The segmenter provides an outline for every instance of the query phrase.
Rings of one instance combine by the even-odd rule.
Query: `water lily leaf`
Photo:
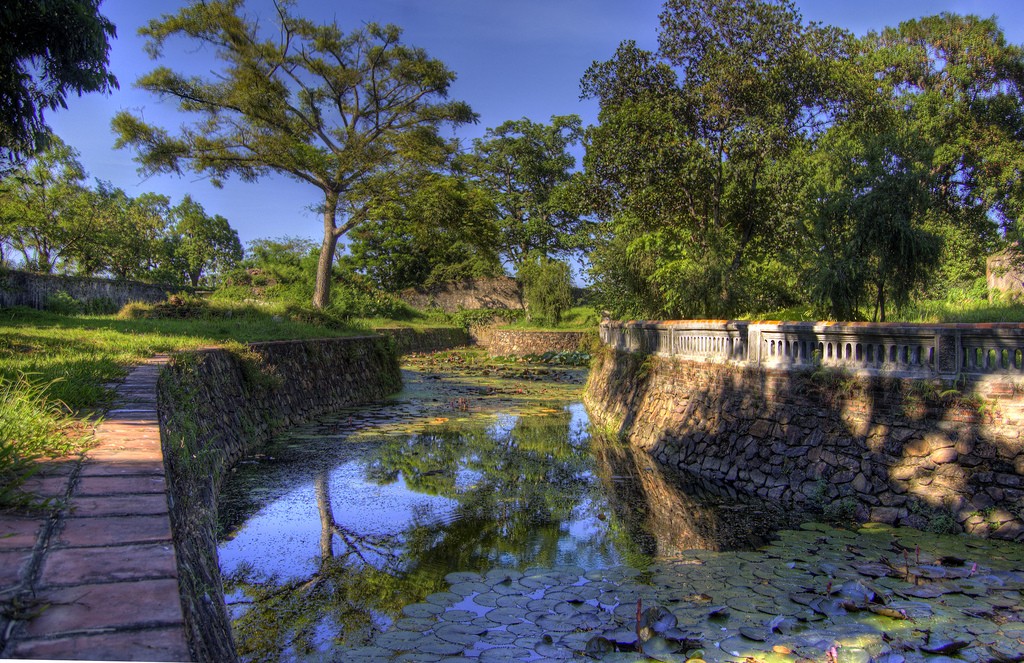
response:
[[[436,628],[434,634],[443,641],[468,647],[480,640],[480,636],[486,633],[487,629],[480,627],[467,624],[446,624]]]
[[[474,594],[478,594],[488,592],[491,588],[487,585],[481,582],[469,581],[465,581],[450,585],[450,591],[463,597],[468,597]]]
[[[498,606],[497,600],[502,596],[493,592],[486,592],[477,595],[472,598],[472,603],[487,608],[493,608]]]
[[[416,647],[416,651],[447,656],[454,656],[463,653],[466,647],[465,645],[448,642],[436,636],[423,636]]]
[[[1024,662],[1024,652],[1007,649],[1000,646],[989,646],[987,649],[993,663],[1020,663]]]
[[[910,587],[899,590],[894,590],[899,594],[909,597],[920,598],[935,598],[957,590],[938,583],[930,583],[923,585]]]
[[[442,607],[432,603],[418,603],[405,606],[402,611],[405,616],[416,618],[434,617],[440,614],[445,610]]]
[[[730,615],[729,610],[727,606],[717,606],[709,609],[707,615],[708,619],[719,620],[728,619]]]
[[[470,622],[478,617],[477,613],[465,610],[457,609],[448,609],[438,617],[445,622]]]
[[[577,625],[577,620],[570,615],[563,615],[556,613],[551,613],[536,620],[535,624],[543,630],[564,633],[570,632],[576,629]]]
[[[482,663],[506,663],[510,661],[518,661],[527,660],[533,656],[533,651],[521,647],[513,646],[511,647],[497,647],[483,650],[480,655],[478,660]]]
[[[767,641],[769,637],[769,632],[767,629],[756,627],[741,627],[738,632],[744,637],[752,641],[763,642]]]
[[[560,642],[546,642],[542,641],[533,648],[536,653],[543,657],[544,660],[565,660],[574,658],[574,652],[572,648],[566,646]]]
[[[616,645],[610,640],[602,636],[595,636],[587,641],[584,653],[589,656],[595,657],[600,657],[606,654],[616,651]]]
[[[488,619],[497,623],[507,625],[511,625],[518,624],[524,621],[521,610],[513,608],[499,607],[486,612],[484,616]]]
[[[652,606],[642,612],[639,622],[639,628],[649,628],[656,633],[661,633],[676,626],[678,621],[676,616],[663,607],[659,606]]]
[[[605,633],[603,637],[612,642],[618,647],[627,648],[634,647],[638,639],[635,629],[620,628]]]
[[[841,584],[837,594],[841,597],[859,603],[869,603],[875,601],[876,595],[872,589],[860,582],[856,581],[849,581]]]
[[[911,566],[908,574],[927,579],[941,579],[947,577],[947,571],[943,566],[925,565]]]
[[[679,650],[679,645],[659,636],[656,636],[642,643],[641,650],[644,655],[650,658],[661,661],[675,660],[674,656]]]
[[[376,637],[375,643],[378,647],[382,647],[386,649],[398,651],[408,651],[417,649],[417,645],[424,638],[423,634],[410,631],[396,630],[390,630]]]
[[[955,639],[945,635],[937,634],[933,632],[930,636],[927,644],[920,646],[922,650],[928,653],[935,654],[955,654],[970,645],[969,641]]]
[[[439,592],[428,595],[425,599],[426,602],[435,604],[443,607],[447,607],[459,602],[463,599],[463,596],[450,592]]]

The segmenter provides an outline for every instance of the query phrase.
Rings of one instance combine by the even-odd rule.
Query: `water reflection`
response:
[[[617,518],[625,526],[626,534],[622,539],[622,546],[629,550],[635,565],[652,557],[674,557],[691,550],[719,551],[748,550],[767,544],[778,530],[799,525],[805,518],[798,512],[736,491],[729,486],[710,482],[656,463],[645,453],[620,442],[596,435],[591,449],[610,504]]]
[[[710,505],[677,492],[677,478],[624,447],[606,440],[591,441],[586,412],[579,402],[559,402],[557,397],[576,396],[577,385],[533,402],[469,400],[451,393],[488,393],[468,381],[441,393],[426,391],[385,406],[344,412],[331,421],[295,430],[268,448],[264,457],[240,466],[225,485],[220,504],[222,542],[219,552],[240,655],[250,660],[295,660],[339,647],[367,643],[399,619],[403,608],[449,588],[444,576],[455,571],[483,572],[498,567],[521,569],[569,564],[587,570],[626,564],[643,570],[655,556],[671,556],[689,548],[730,549],[760,542],[753,535],[774,523],[750,502],[730,507],[717,495]],[[415,391],[426,381],[421,376],[406,374]]]

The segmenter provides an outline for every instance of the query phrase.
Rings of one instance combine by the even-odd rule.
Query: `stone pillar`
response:
[[[958,330],[940,330],[936,332],[934,345],[935,351],[935,370],[939,377],[945,379],[955,379],[959,371],[962,359],[962,353],[960,333]]]

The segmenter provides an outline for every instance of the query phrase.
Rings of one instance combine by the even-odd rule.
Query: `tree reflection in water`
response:
[[[378,486],[402,482],[408,491],[446,499],[419,503],[410,516],[392,514],[382,507],[377,525],[365,531],[344,524],[347,485],[332,494],[330,468],[316,469],[312,481],[319,517],[319,555],[312,574],[301,578],[264,574],[249,564],[241,564],[224,578],[235,620],[235,633],[240,654],[250,660],[296,658],[336,645],[353,645],[366,642],[400,615],[402,607],[448,588],[443,576],[453,571],[485,571],[498,565],[521,568],[571,563],[591,567],[619,562],[604,514],[607,510],[594,473],[582,408],[551,410],[545,415],[502,418],[492,425],[461,428],[432,426],[412,436],[388,436],[363,458],[364,480]]]

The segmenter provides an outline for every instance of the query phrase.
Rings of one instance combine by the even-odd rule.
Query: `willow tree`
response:
[[[335,22],[321,25],[291,14],[292,1],[275,0],[277,32],[266,37],[257,19],[245,13],[243,0],[193,2],[178,12],[152,21],[139,31],[148,38],[147,50],[153,58],[161,58],[166,41],[180,36],[211,49],[224,66],[207,78],[186,75],[161,66],[139,79],[137,86],[178,103],[179,110],[196,118],[173,134],[124,111],[113,119],[118,146],[135,148],[142,173],[178,173],[188,169],[208,177],[218,187],[231,175],[250,182],[273,171],[317,187],[322,194],[323,235],[312,302],[318,309],[329,305],[331,271],[338,239],[368,218],[369,192],[390,179],[385,176],[407,160],[431,160],[449,147],[439,134],[442,127],[476,120],[467,103],[446,100],[455,75],[441,61],[429,57],[424,50],[403,44],[398,26],[370,24],[346,34]]]

